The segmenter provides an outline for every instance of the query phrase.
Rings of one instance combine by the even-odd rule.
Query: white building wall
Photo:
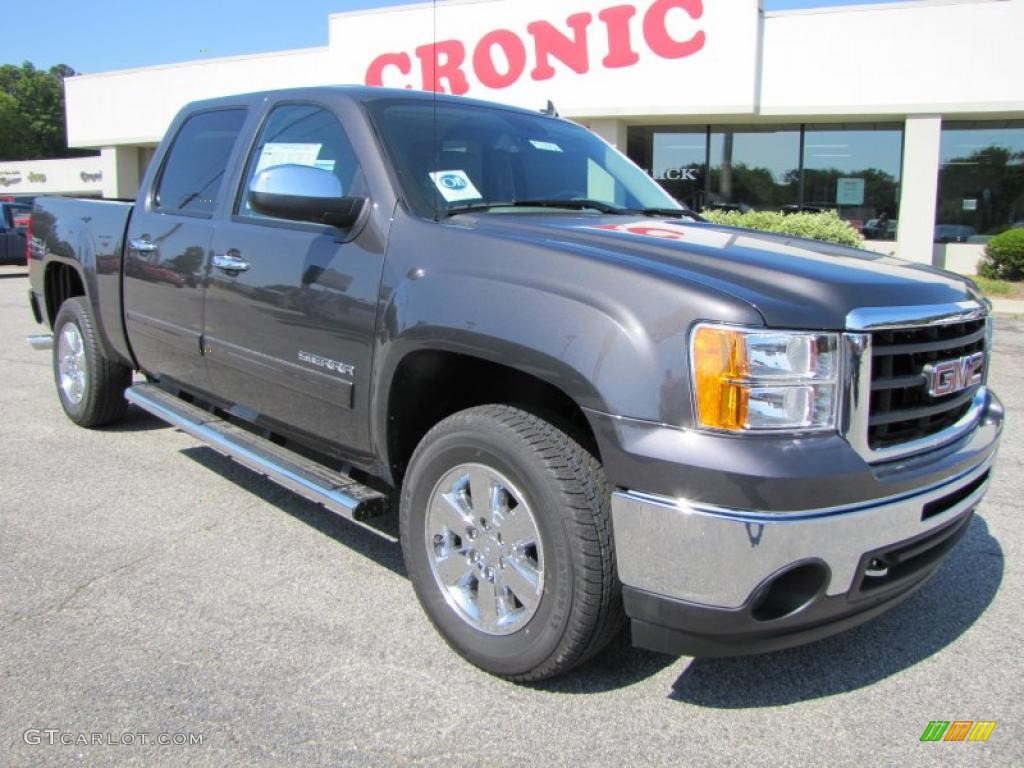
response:
[[[327,48],[319,48],[288,52],[207,60],[173,65],[80,76],[66,80],[66,90],[69,145],[73,147],[102,147],[131,144],[154,144],[160,141],[173,118],[183,105],[191,101],[254,91],[323,84],[330,79]]]
[[[924,263],[932,263],[935,219],[935,202],[937,198],[941,140],[941,118],[937,116],[916,116],[907,118],[904,141],[904,157],[898,232],[897,252],[903,258]]]
[[[1024,112],[1024,89],[1020,85],[1020,74],[1024,69],[1024,49],[1019,40],[1024,27],[1024,0],[929,0],[905,4],[851,7],[771,14],[765,18],[761,108],[761,115],[836,116]]]
[[[103,198],[135,199],[137,194],[139,181],[143,174],[144,169],[140,169],[139,154],[139,148],[132,146],[104,147],[101,152],[101,159],[103,167]]]

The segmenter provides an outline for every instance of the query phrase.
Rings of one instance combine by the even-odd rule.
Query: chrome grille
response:
[[[923,326],[875,330],[871,334],[871,388],[867,442],[871,451],[879,451],[935,435],[953,426],[967,414],[981,384],[941,397],[934,397],[929,394],[925,368],[928,364],[956,359],[986,350],[986,321],[984,317]]]
[[[847,314],[844,344],[846,349],[841,434],[867,463],[887,462],[947,445],[974,430],[990,399],[985,386],[974,386],[942,398],[929,395],[927,365],[936,374],[948,368],[935,363],[959,361],[969,349],[989,353],[991,338],[990,307],[981,301],[972,300],[934,305],[859,308]],[[982,380],[987,379],[987,372],[982,370]]]

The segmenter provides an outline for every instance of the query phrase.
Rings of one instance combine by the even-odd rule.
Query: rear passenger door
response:
[[[168,379],[194,391],[209,392],[209,380],[201,348],[204,290],[213,229],[213,214],[227,187],[226,175],[248,112],[244,107],[228,107],[193,113],[181,122],[158,171],[150,194],[136,205],[131,218],[125,244],[124,287],[125,322],[132,349],[142,368],[159,379]]]

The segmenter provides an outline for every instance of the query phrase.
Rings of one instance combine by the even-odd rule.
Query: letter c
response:
[[[411,59],[407,53],[387,53],[379,56],[372,61],[367,70],[364,83],[369,86],[384,86],[384,71],[389,67],[397,68],[402,75],[409,75],[412,68]],[[406,84],[405,88],[412,88]]]
[[[689,40],[683,41],[676,40],[669,35],[667,21],[668,12],[674,9],[682,9],[693,19],[700,19],[704,12],[702,0],[657,0],[646,13],[643,25],[645,39],[652,52],[665,59],[678,59],[687,57],[700,51],[706,43],[706,36],[703,30],[696,32]]]

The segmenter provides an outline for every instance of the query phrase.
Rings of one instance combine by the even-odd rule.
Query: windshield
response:
[[[534,116],[504,109],[442,103],[435,105],[422,101],[385,101],[369,104],[370,114],[384,143],[408,202],[420,215],[427,216],[496,205],[526,202],[593,201],[598,207],[624,209],[679,209],[679,205],[639,168],[581,125],[541,115]]]

